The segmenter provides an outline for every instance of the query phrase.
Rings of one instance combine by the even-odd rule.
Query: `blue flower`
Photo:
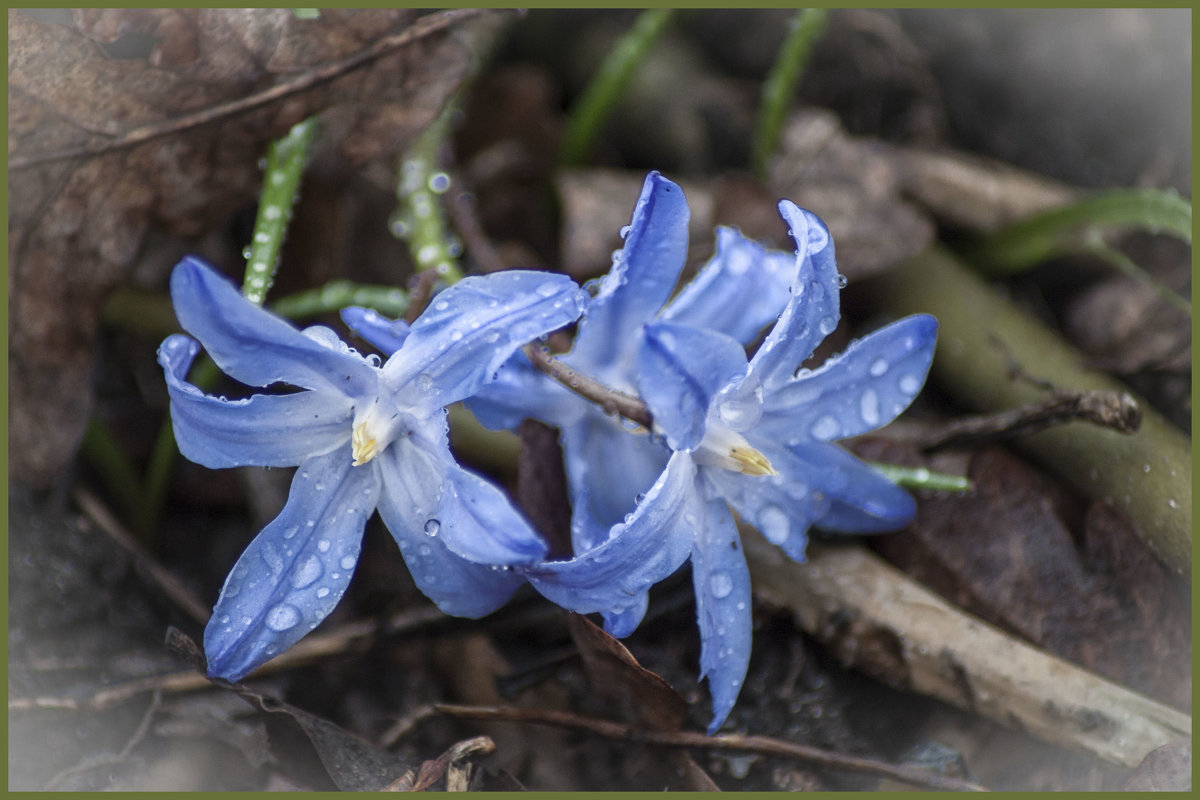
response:
[[[745,675],[751,648],[751,598],[749,574],[730,507],[796,561],[803,561],[809,526],[845,533],[867,533],[898,529],[909,522],[916,507],[910,495],[833,443],[885,425],[908,406],[922,386],[933,355],[937,324],[929,315],[910,316],[873,333],[811,372],[799,367],[839,322],[839,280],[829,231],[816,216],[784,200],[779,206],[798,248],[791,278],[792,295],[778,321],[749,362],[741,342],[727,333],[676,319],[659,319],[642,326],[636,337],[636,389],[653,415],[655,432],[665,438],[670,454],[663,472],[624,524],[617,524],[607,540],[569,560],[530,565],[520,569],[539,591],[570,610],[614,615],[644,602],[645,590],[690,558],[702,642],[700,674],[708,679],[715,712],[708,732],[718,730],[734,704]]]
[[[448,445],[445,406],[472,394],[523,344],[573,321],[581,312],[587,296],[566,276],[516,271],[466,279],[443,292],[409,329],[403,323],[380,328],[399,349],[381,366],[378,357],[359,356],[327,328],[315,326],[302,331],[245,299],[234,286],[198,259],[185,258],[171,275],[171,294],[180,323],[194,338],[176,334],[163,341],[158,354],[171,396],[171,416],[179,448],[186,457],[208,467],[297,466],[285,508],[250,543],[226,579],[204,637],[210,675],[235,681],[298,640],[326,617],[345,592],[358,559],[365,522],[377,507],[397,543],[418,587],[446,613],[477,618],[504,604],[522,580],[509,566],[537,562],[547,549],[498,488],[456,465]],[[205,394],[184,379],[201,343],[223,372],[252,387],[286,384],[301,390],[232,400]]]
[[[581,323],[570,352],[559,357],[561,362],[619,391],[638,395],[638,354],[643,342],[643,327],[654,321],[679,325],[702,325],[748,345],[780,313],[790,296],[788,290],[795,259],[794,254],[768,250],[732,229],[719,228],[714,256],[674,299],[670,299],[687,256],[689,210],[681,188],[655,171],[647,175],[629,227],[622,231],[624,242]],[[521,352],[502,367],[499,375],[466,404],[487,427],[512,429],[529,416],[559,427],[572,506],[572,543],[575,554],[593,551],[628,525],[641,527],[650,523],[639,515],[627,520],[637,497],[649,491],[664,470],[671,452],[662,443],[574,393],[536,369]],[[645,612],[647,594],[643,589],[630,602],[603,609],[606,629],[615,636],[625,636],[637,626]]]

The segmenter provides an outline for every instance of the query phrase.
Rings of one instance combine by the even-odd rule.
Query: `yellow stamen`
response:
[[[756,449],[749,447],[735,447],[730,449],[729,456],[737,464],[736,471],[753,476],[767,476],[779,474],[773,468],[768,459]]]
[[[377,440],[367,432],[367,422],[365,421],[354,427],[352,435],[352,466],[361,466],[372,460],[379,452]]]

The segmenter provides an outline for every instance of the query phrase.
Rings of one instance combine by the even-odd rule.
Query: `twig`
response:
[[[997,413],[963,417],[950,421],[928,439],[921,443],[921,448],[927,452],[1028,435],[1056,425],[1081,419],[1128,435],[1136,432],[1141,423],[1142,413],[1140,406],[1128,393],[1102,390],[1077,392],[1061,392],[1044,401]]]
[[[424,761],[419,768],[416,776],[409,770],[399,779],[386,787],[383,791],[414,792],[422,792],[427,790],[442,777],[446,777],[446,792],[462,792],[468,790],[471,772],[470,764],[461,764],[464,760],[477,754],[487,755],[495,751],[495,745],[491,738],[483,735],[456,743],[438,758]]]
[[[346,652],[355,642],[375,636],[408,632],[445,620],[445,615],[435,607],[425,607],[399,613],[381,623],[373,620],[358,621],[342,625],[323,633],[315,633],[303,639],[291,648],[261,666],[252,675],[256,677],[283,671]],[[8,699],[9,712],[43,709],[56,709],[69,711],[100,710],[125,702],[148,691],[158,691],[173,694],[210,688],[211,682],[203,673],[191,669],[136,679],[104,688],[83,699],[73,696],[46,696]]]
[[[423,16],[403,31],[383,37],[356,53],[312,70],[293,80],[278,84],[266,90],[163,122],[145,125],[130,131],[111,141],[92,141],[84,145],[30,156],[10,158],[10,172],[48,162],[98,154],[135,146],[150,140],[207,124],[269,104],[287,96],[302,92],[329,81],[420,39],[482,14],[490,13],[490,9],[452,9]]]
[[[137,567],[173,602],[193,619],[202,625],[206,624],[210,616],[210,610],[168,570],[161,565],[142,546],[115,518],[99,500],[84,489],[76,489],[74,499],[86,515],[105,533],[132,556]]]
[[[421,709],[410,718],[414,724],[441,715],[466,719],[519,722],[582,730],[607,738],[639,744],[707,750],[746,752],[801,761],[832,769],[889,778],[925,788],[955,791],[984,791],[983,786],[910,766],[896,765],[763,736],[733,734],[710,736],[697,732],[653,730],[554,710],[496,706],[470,706],[434,703]]]
[[[1113,763],[1135,768],[1152,749],[1191,737],[1190,716],[1117,685],[1025,643],[957,609],[860,546],[810,546],[806,564],[796,564],[759,536],[745,534],[742,539],[757,598],[792,611],[802,628],[829,647],[847,665],[857,667],[890,684],[936,698],[1048,742],[1086,752]]]
[[[877,305],[897,315],[921,312],[932,313],[939,321],[939,338],[931,376],[938,386],[963,407],[982,413],[1002,411],[1045,400],[1041,390],[1010,378],[1004,356],[991,343],[997,339],[1005,342],[1009,352],[1018,354],[1026,373],[1051,377],[1062,390],[1128,392],[1127,388],[1113,378],[1087,368],[1084,356],[1054,331],[1019,308],[941,247],[934,247],[871,281],[865,300],[874,295]],[[1069,425],[1048,429],[1020,440],[1017,447],[1034,455],[1082,495],[1107,502],[1134,524],[1135,529],[1174,572],[1190,578],[1192,538],[1192,458],[1189,438],[1139,399],[1144,415],[1136,435],[1127,436],[1091,425]]]
[[[537,368],[582,397],[602,407],[607,413],[616,414],[639,424],[647,430],[652,430],[653,422],[650,412],[641,400],[608,387],[591,377],[575,370],[556,359],[544,343],[535,341],[524,348],[530,360]]]

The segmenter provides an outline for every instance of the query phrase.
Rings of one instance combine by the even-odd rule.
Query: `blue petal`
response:
[[[676,453],[659,479],[649,490],[627,522],[614,525],[608,539],[599,545],[568,560],[546,562],[518,569],[539,592],[562,607],[580,613],[602,612],[615,621],[632,609],[635,625],[644,609],[646,593],[652,585],[672,574],[687,558],[691,550],[693,533],[705,505],[695,486],[696,468],[687,453]],[[631,631],[617,630],[622,635]]]
[[[383,381],[396,393],[399,403],[418,408],[438,408],[474,394],[516,350],[527,343],[574,321],[583,311],[587,296],[568,276],[534,271],[506,271],[465,278],[436,296],[429,308],[414,322],[403,347],[388,360],[383,369]]]
[[[340,450],[303,462],[295,474],[285,509],[248,546],[228,576],[203,636],[210,676],[236,681],[275,655],[289,648],[316,626],[332,611],[346,590],[358,559],[365,522],[373,511],[380,486],[373,471],[352,467],[349,443]]]
[[[654,323],[646,326],[638,357],[638,387],[654,419],[655,427],[663,430],[672,449],[691,450],[699,444],[705,432],[705,422],[712,399],[725,385],[745,372],[747,363],[743,347],[733,338],[720,332],[669,323]]]
[[[184,379],[199,348],[198,342],[177,333],[167,338],[158,349],[158,361],[163,366],[171,402],[170,410],[174,433],[180,452],[187,458],[212,469],[248,465],[269,466],[294,466],[307,458],[339,447],[349,441],[354,402],[335,392],[305,391],[282,395],[256,395],[240,400],[230,400],[206,394]]]
[[[251,303],[228,280],[198,258],[186,257],[174,268],[170,281],[170,289],[176,315],[184,329],[198,339],[217,365],[230,376],[250,386],[265,386],[281,381],[302,388],[332,390],[353,397],[367,396],[377,392],[376,371],[357,355],[345,350],[333,349],[302,333],[283,319]]]
[[[695,537],[692,553],[692,570],[701,640],[700,677],[707,678],[713,705],[713,718],[708,728],[709,735],[715,733],[724,722],[735,703],[745,678],[751,652],[752,628],[750,577],[736,526],[724,501],[717,499],[708,502],[702,518],[703,522]]]
[[[343,322],[355,333],[367,341],[386,357],[390,356],[402,346],[409,333],[410,327],[406,321],[389,319],[372,309],[354,306],[345,308],[340,313]]]
[[[607,538],[609,528],[623,520],[633,509],[638,497],[649,490],[662,473],[670,454],[660,442],[647,435],[632,433],[617,419],[592,409],[577,421],[562,427],[560,436],[573,509],[572,531],[575,553],[584,552]]]
[[[491,565],[526,564],[543,559],[549,550],[547,544],[530,526],[500,489],[476,475],[455,465],[446,474],[440,503],[431,522],[425,523],[426,534],[434,526],[448,549],[469,561]]]
[[[522,582],[521,577],[509,568],[473,563],[450,551],[434,526],[428,526],[433,535],[426,531],[426,523],[434,517],[449,456],[415,444],[412,439],[404,438],[395,442],[372,462],[377,465],[383,486],[378,503],[379,513],[396,542],[418,588],[446,614],[478,619],[505,604]]]
[[[776,389],[765,393],[763,415],[757,434],[791,445],[806,441],[827,441],[855,436],[887,425],[910,404],[923,385],[933,357],[938,324],[932,316],[916,315],[897,321],[851,344],[843,354],[832,358],[812,373],[804,372]]]
[[[877,471],[835,445],[814,443],[790,448],[790,452],[805,465],[815,492],[827,506],[814,521],[815,526],[831,532],[862,534],[894,531],[911,522],[917,507],[911,495]]]
[[[744,345],[752,343],[766,326],[776,320],[791,297],[790,291],[796,260],[794,253],[767,249],[732,228],[717,228],[716,252],[713,257],[670,303],[662,312],[661,320],[716,330],[732,336]]]
[[[751,361],[752,384],[770,387],[787,382],[794,372],[813,352],[819,343],[836,328],[840,314],[839,294],[840,290],[833,240],[823,222],[814,214],[784,200],[779,203],[779,210],[788,223],[797,247],[795,272],[792,278],[792,298]]]
[[[602,281],[599,292],[593,300],[580,327],[569,363],[602,380],[611,381],[611,376],[602,368],[620,365],[632,359],[636,338],[632,333],[654,317],[669,297],[686,261],[689,211],[684,195],[679,186],[654,171],[647,175],[621,250],[614,255],[614,265]]]
[[[780,547],[795,561],[804,562],[808,528],[829,511],[830,501],[821,491],[815,491],[820,479],[808,465],[783,448],[756,441],[759,451],[767,457],[778,474],[770,476],[752,476],[719,469],[706,469],[704,474],[723,498],[735,509],[744,521],[757,529],[767,540]]]
[[[492,380],[480,387],[478,392],[464,401],[467,407],[485,427],[494,430],[514,430],[527,418],[536,419],[554,426],[561,426],[579,418],[592,404],[535,368],[523,352],[518,351],[502,365]]]

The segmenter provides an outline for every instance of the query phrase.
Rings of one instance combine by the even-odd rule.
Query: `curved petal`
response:
[[[893,531],[906,526],[915,515],[916,505],[911,495],[877,471],[834,444],[810,444],[788,449],[813,477],[814,490],[828,505],[814,521],[816,527],[831,532],[863,534]]]
[[[408,322],[388,318],[371,309],[355,306],[343,308],[340,314],[343,321],[354,333],[363,338],[387,357],[400,349],[408,335],[410,328]]]
[[[414,322],[403,347],[391,357],[383,367],[383,382],[395,393],[400,403],[419,408],[442,407],[474,394],[520,346],[574,321],[582,313],[587,295],[566,275],[528,271],[507,271],[465,278],[439,294],[427,310]]]
[[[716,232],[717,239],[715,255],[663,310],[660,320],[720,331],[747,345],[754,341],[765,327],[776,320],[791,297],[790,289],[797,259],[794,253],[768,249],[731,228],[719,227]]]
[[[720,469],[706,469],[704,473],[719,495],[731,505],[745,522],[753,526],[770,542],[780,547],[789,557],[798,562],[804,562],[808,528],[829,511],[830,500],[815,487],[820,476],[813,476],[810,466],[781,447],[760,446],[760,450],[770,461],[777,474],[770,476],[751,476]]]
[[[632,333],[652,319],[669,297],[686,260],[690,211],[681,188],[654,170],[648,174],[633,213],[631,224],[624,232],[624,247],[615,254],[612,269],[601,281],[599,292],[589,305],[588,313],[581,323],[571,356],[571,363],[605,381],[612,379],[602,368],[622,364],[632,359],[636,336]]]
[[[746,372],[746,357],[743,348],[734,338],[720,332],[669,323],[653,323],[646,326],[638,354],[638,388],[653,417],[655,427],[663,430],[672,449],[691,450],[699,444],[705,433],[705,422],[712,399],[724,385]]]
[[[310,456],[322,454],[341,446],[349,440],[354,404],[347,396],[327,391],[305,391],[282,395],[254,395],[247,399],[230,400],[206,394],[184,379],[199,348],[199,344],[185,335],[175,334],[165,339],[158,351],[158,360],[164,371],[171,402],[170,410],[174,433],[180,452],[190,460],[210,468],[223,468],[249,465],[266,466],[294,466]]]
[[[170,281],[170,291],[177,318],[184,329],[199,341],[222,371],[245,384],[260,387],[281,382],[304,388],[330,390],[352,397],[372,396],[377,390],[376,371],[362,358],[347,349],[334,349],[306,335],[281,318],[251,303],[228,280],[198,258],[188,256],[173,269]]]
[[[750,388],[760,385],[769,388],[786,382],[815,349],[824,338],[835,330],[840,316],[839,283],[833,240],[823,222],[814,214],[784,199],[779,204],[779,210],[790,226],[790,231],[797,246],[795,270],[792,279],[792,296],[779,319],[751,360],[750,374],[753,378]]]
[[[562,427],[560,437],[573,509],[572,532],[575,553],[582,553],[607,538],[609,528],[623,520],[633,510],[639,496],[647,492],[663,472],[670,454],[661,441],[649,436],[622,429],[622,422],[599,411],[590,411],[577,421]]]
[[[708,727],[708,735],[714,734],[724,722],[735,703],[745,678],[752,647],[752,622],[750,576],[736,526],[724,501],[717,498],[708,502],[702,518],[704,522],[695,537],[691,556],[698,622],[701,636],[700,678],[707,677],[713,704],[713,718]]]
[[[418,588],[446,614],[477,619],[505,604],[522,582],[522,578],[510,568],[472,563],[450,551],[435,527],[429,526],[434,535],[426,532],[426,525],[436,511],[447,459],[406,438],[396,441],[371,463],[377,464],[383,487],[378,502],[379,513],[396,542]]]
[[[424,526],[427,535],[433,526],[449,550],[470,562],[492,565],[507,565],[526,564],[541,560],[548,554],[548,545],[519,513],[501,490],[482,478],[454,464],[445,475],[441,499],[434,518]]]
[[[632,609],[644,611],[645,595],[651,586],[672,574],[687,558],[691,550],[693,533],[704,510],[704,503],[695,486],[696,468],[687,453],[676,453],[628,520],[613,526],[608,539],[595,547],[568,560],[553,561],[517,568],[539,592],[563,608],[580,613],[601,612],[615,621]],[[632,631],[621,628],[622,636]],[[639,612],[633,622],[641,621]]]
[[[348,585],[358,559],[365,522],[374,509],[380,486],[373,471],[352,467],[349,443],[343,449],[302,462],[293,479],[288,500],[282,512],[250,543],[227,578],[203,637],[210,676],[236,681],[273,656],[287,649],[319,624],[338,603]]]
[[[812,373],[803,373],[774,390],[765,393],[763,415],[756,434],[790,445],[806,441],[826,441],[859,435],[888,424],[910,404],[923,385],[933,357],[937,332],[937,321],[930,315],[916,315],[895,322],[851,344],[843,354],[832,358]]]
[[[485,427],[494,430],[515,430],[525,418],[533,418],[554,426],[561,426],[579,418],[589,408],[590,403],[535,368],[523,352],[518,351],[501,366],[492,380],[480,387],[476,393],[464,401],[467,407]]]

